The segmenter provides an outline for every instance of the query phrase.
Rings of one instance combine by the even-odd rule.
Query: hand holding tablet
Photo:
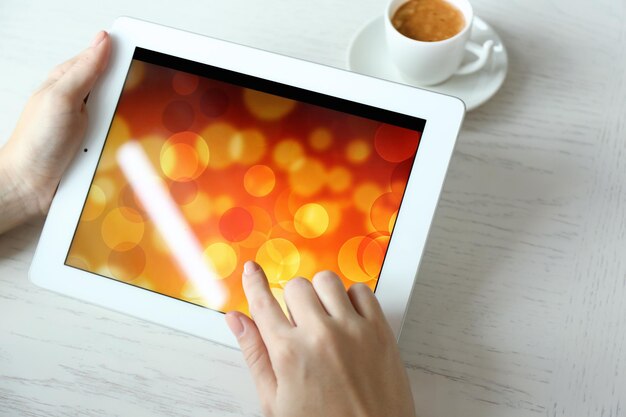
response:
[[[29,100],[9,140],[0,150],[0,187],[2,194],[0,201],[2,208],[0,215],[0,234],[31,217],[47,213],[55,191],[61,177],[81,143],[87,123],[84,100],[105,67],[109,56],[111,44],[108,34],[102,30],[95,38],[90,46],[75,57],[56,67]]]
[[[374,295],[366,285],[360,284],[352,286],[347,294],[337,274],[327,271],[317,273],[311,282],[302,278],[290,281],[285,287],[285,298],[291,314],[291,322],[284,314],[271,292],[265,275],[257,264],[248,261],[245,266],[243,283],[254,321],[240,313],[228,313],[225,318],[238,339],[242,351],[249,366],[266,415],[275,417],[374,416],[414,417],[415,413],[409,384],[392,332]]]

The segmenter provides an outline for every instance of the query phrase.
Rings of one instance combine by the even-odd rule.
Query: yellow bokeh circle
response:
[[[332,191],[336,192],[340,192],[345,190],[351,185],[352,181],[352,176],[349,170],[341,166],[337,166],[328,171],[327,180],[328,186]]]
[[[99,217],[102,213],[106,205],[106,196],[103,190],[99,186],[94,184],[91,188],[88,194],[87,200],[83,210],[82,216],[82,220],[86,221],[90,221],[95,219]]]
[[[166,143],[166,138],[158,135],[148,135],[139,139],[139,143],[148,159],[151,163],[152,167],[161,175],[162,171],[160,164],[160,158],[161,152],[163,148]]]
[[[312,148],[318,151],[322,151],[328,149],[332,143],[332,134],[328,129],[324,128],[317,128],[313,130],[309,136],[309,143]]]
[[[231,143],[238,134],[238,133],[232,125],[222,122],[213,123],[201,132],[201,136],[206,140],[210,154],[209,168],[217,169],[221,169],[230,165],[234,162],[231,147]]]
[[[247,170],[244,176],[244,187],[249,194],[256,197],[262,197],[268,195],[274,188],[276,181],[275,175],[272,169],[265,165],[254,165]]]
[[[102,190],[106,197],[110,201],[114,201],[117,197],[119,190],[118,186],[114,180],[107,176],[103,175],[96,175],[96,176],[92,184],[97,186]]]
[[[93,270],[93,268],[89,262],[87,260],[85,256],[80,255],[73,253],[73,254],[67,256],[66,264],[70,266],[73,266],[80,269],[87,271]]]
[[[398,211],[397,211],[393,213],[389,221],[389,226],[388,230],[390,234],[392,233],[397,219]]]
[[[354,163],[361,163],[365,161],[370,155],[372,150],[370,145],[366,142],[362,140],[357,139],[350,142],[346,149],[346,158],[350,161]]]
[[[300,276],[311,279],[318,270],[317,260],[314,253],[310,251],[306,250],[300,250],[300,266],[298,270],[295,275]]]
[[[196,171],[198,170],[198,158],[192,146],[180,143],[168,147],[161,153],[161,167],[165,175],[169,178],[176,181],[183,181],[191,179]]]
[[[266,242],[258,249],[255,260],[264,270],[269,281],[275,283],[293,278],[300,266],[300,253],[294,244],[289,240],[282,238],[275,238]]]
[[[173,135],[166,141],[161,150],[160,157],[160,163],[163,173],[169,178],[175,181],[188,181],[198,178],[205,170],[209,161],[209,149],[204,139],[200,136],[192,132],[186,131]]]
[[[217,216],[221,216],[223,214],[228,210],[234,206],[234,200],[230,195],[224,194],[215,197],[212,202],[213,211]]]
[[[209,196],[204,191],[199,191],[193,200],[187,204],[180,206],[186,219],[190,222],[196,224],[205,222],[210,216],[212,207],[211,202]]]
[[[126,207],[112,209],[104,218],[102,222],[101,233],[103,240],[107,246],[111,249],[122,251],[131,249],[137,245],[143,237],[145,227],[143,219],[138,212],[131,208]]]
[[[326,182],[326,172],[322,163],[314,159],[306,159],[299,163],[294,165],[289,172],[289,184],[294,193],[308,197],[314,195],[319,192]]]
[[[206,260],[217,275],[218,278],[222,279],[231,275],[234,271],[237,265],[238,259],[234,249],[230,245],[220,242],[209,245],[204,252],[204,256]]]
[[[273,154],[273,158],[278,167],[287,170],[304,159],[304,151],[302,145],[294,139],[285,139],[280,142],[274,147]]]
[[[259,130],[253,129],[247,129],[236,133],[231,138],[228,149],[230,158],[235,161],[243,165],[250,165],[256,163],[264,156],[266,149],[266,138]]]
[[[366,237],[359,248],[358,259],[366,273],[366,274],[372,278],[376,278],[380,271],[389,241],[389,235],[380,235],[374,238],[370,237]]]
[[[295,229],[302,237],[309,238],[315,238],[320,236],[326,232],[329,224],[329,215],[322,205],[315,203],[310,203],[302,206],[297,210],[294,216],[294,225]]]
[[[103,171],[118,167],[116,158],[119,147],[124,143],[130,139],[130,130],[128,124],[125,119],[118,115],[115,115],[108,133],[106,141],[107,151],[103,153],[98,165],[98,170]]]
[[[342,219],[342,205],[335,201],[319,201],[319,203],[325,210],[328,215],[329,220],[327,230],[326,228],[326,233],[333,233],[341,225]]]
[[[124,90],[129,90],[133,89],[141,83],[144,79],[146,70],[145,65],[143,62],[137,60],[133,60],[126,79],[124,86]]]
[[[157,251],[162,254],[170,254],[170,249],[160,233],[156,228],[152,228],[151,233],[149,238],[153,248]],[[175,243],[171,242],[173,244]]]
[[[257,118],[264,121],[274,121],[284,117],[293,110],[296,105],[296,101],[250,89],[244,89],[243,96],[245,105],[250,112]]]
[[[353,196],[354,201],[355,205],[359,210],[364,212],[369,213],[371,209],[374,202],[379,198],[383,191],[378,185],[372,182],[367,182],[358,186],[355,190]]]

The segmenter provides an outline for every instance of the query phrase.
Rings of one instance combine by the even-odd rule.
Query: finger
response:
[[[92,88],[95,82],[106,66],[110,52],[110,39],[106,32],[100,32],[94,41],[94,45],[82,52],[73,63],[66,68],[62,75],[51,87],[59,94],[67,97],[78,105],[82,105],[82,101],[87,95]]]
[[[255,384],[260,398],[271,401],[276,395],[276,378],[266,346],[257,327],[253,321],[242,313],[236,312],[230,312],[225,315],[226,322],[231,331],[235,336],[242,352]]]
[[[79,54],[59,65],[54,68],[50,73],[48,77],[40,88],[42,90],[59,80],[67,71],[70,68],[75,64],[77,60],[81,58],[81,54]],[[92,47],[98,44],[102,37],[107,32],[100,31],[96,36],[92,42],[91,48]]]
[[[348,293],[349,298],[356,311],[362,316],[368,319],[376,320],[385,318],[381,307],[370,288],[366,285],[361,283],[357,284],[354,284],[349,288]]]
[[[323,317],[329,316],[324,309],[311,283],[303,278],[299,277],[291,280],[285,285],[284,292],[284,297],[292,319],[295,325],[299,326],[319,320]]]
[[[354,314],[355,310],[348,296],[344,286],[339,277],[333,271],[321,271],[314,275],[312,282],[318,298],[329,315],[335,317],[340,317]]]
[[[260,266],[254,262],[249,261],[244,264],[244,273],[242,277],[243,288],[249,305],[250,312],[264,340],[267,341],[271,338],[273,333],[292,328],[292,326],[282,310],[278,302],[273,295],[270,290],[266,276]]]
[[[80,55],[79,54],[59,65],[54,68],[50,73],[47,78],[40,87],[39,90],[43,90],[53,84],[60,79],[75,62],[79,59]]]

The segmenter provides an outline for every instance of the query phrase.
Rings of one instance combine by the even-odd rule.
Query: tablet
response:
[[[223,313],[232,310],[249,311],[240,280],[245,260],[256,260],[265,270],[273,293],[284,309],[283,288],[295,276],[310,278],[319,270],[336,270],[346,287],[363,282],[375,292],[397,338],[398,337],[442,185],[465,110],[459,99],[128,18],[119,18],[111,30],[113,50],[108,69],[90,95],[88,106],[90,121],[84,144],[58,187],[29,274],[36,285],[232,346],[237,345],[224,322]]]

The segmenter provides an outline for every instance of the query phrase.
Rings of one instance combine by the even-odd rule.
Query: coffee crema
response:
[[[465,26],[465,20],[462,12],[457,8],[445,0],[409,0],[396,11],[391,20],[394,27],[403,35],[418,41],[433,42],[444,40],[452,37],[459,33]]]

